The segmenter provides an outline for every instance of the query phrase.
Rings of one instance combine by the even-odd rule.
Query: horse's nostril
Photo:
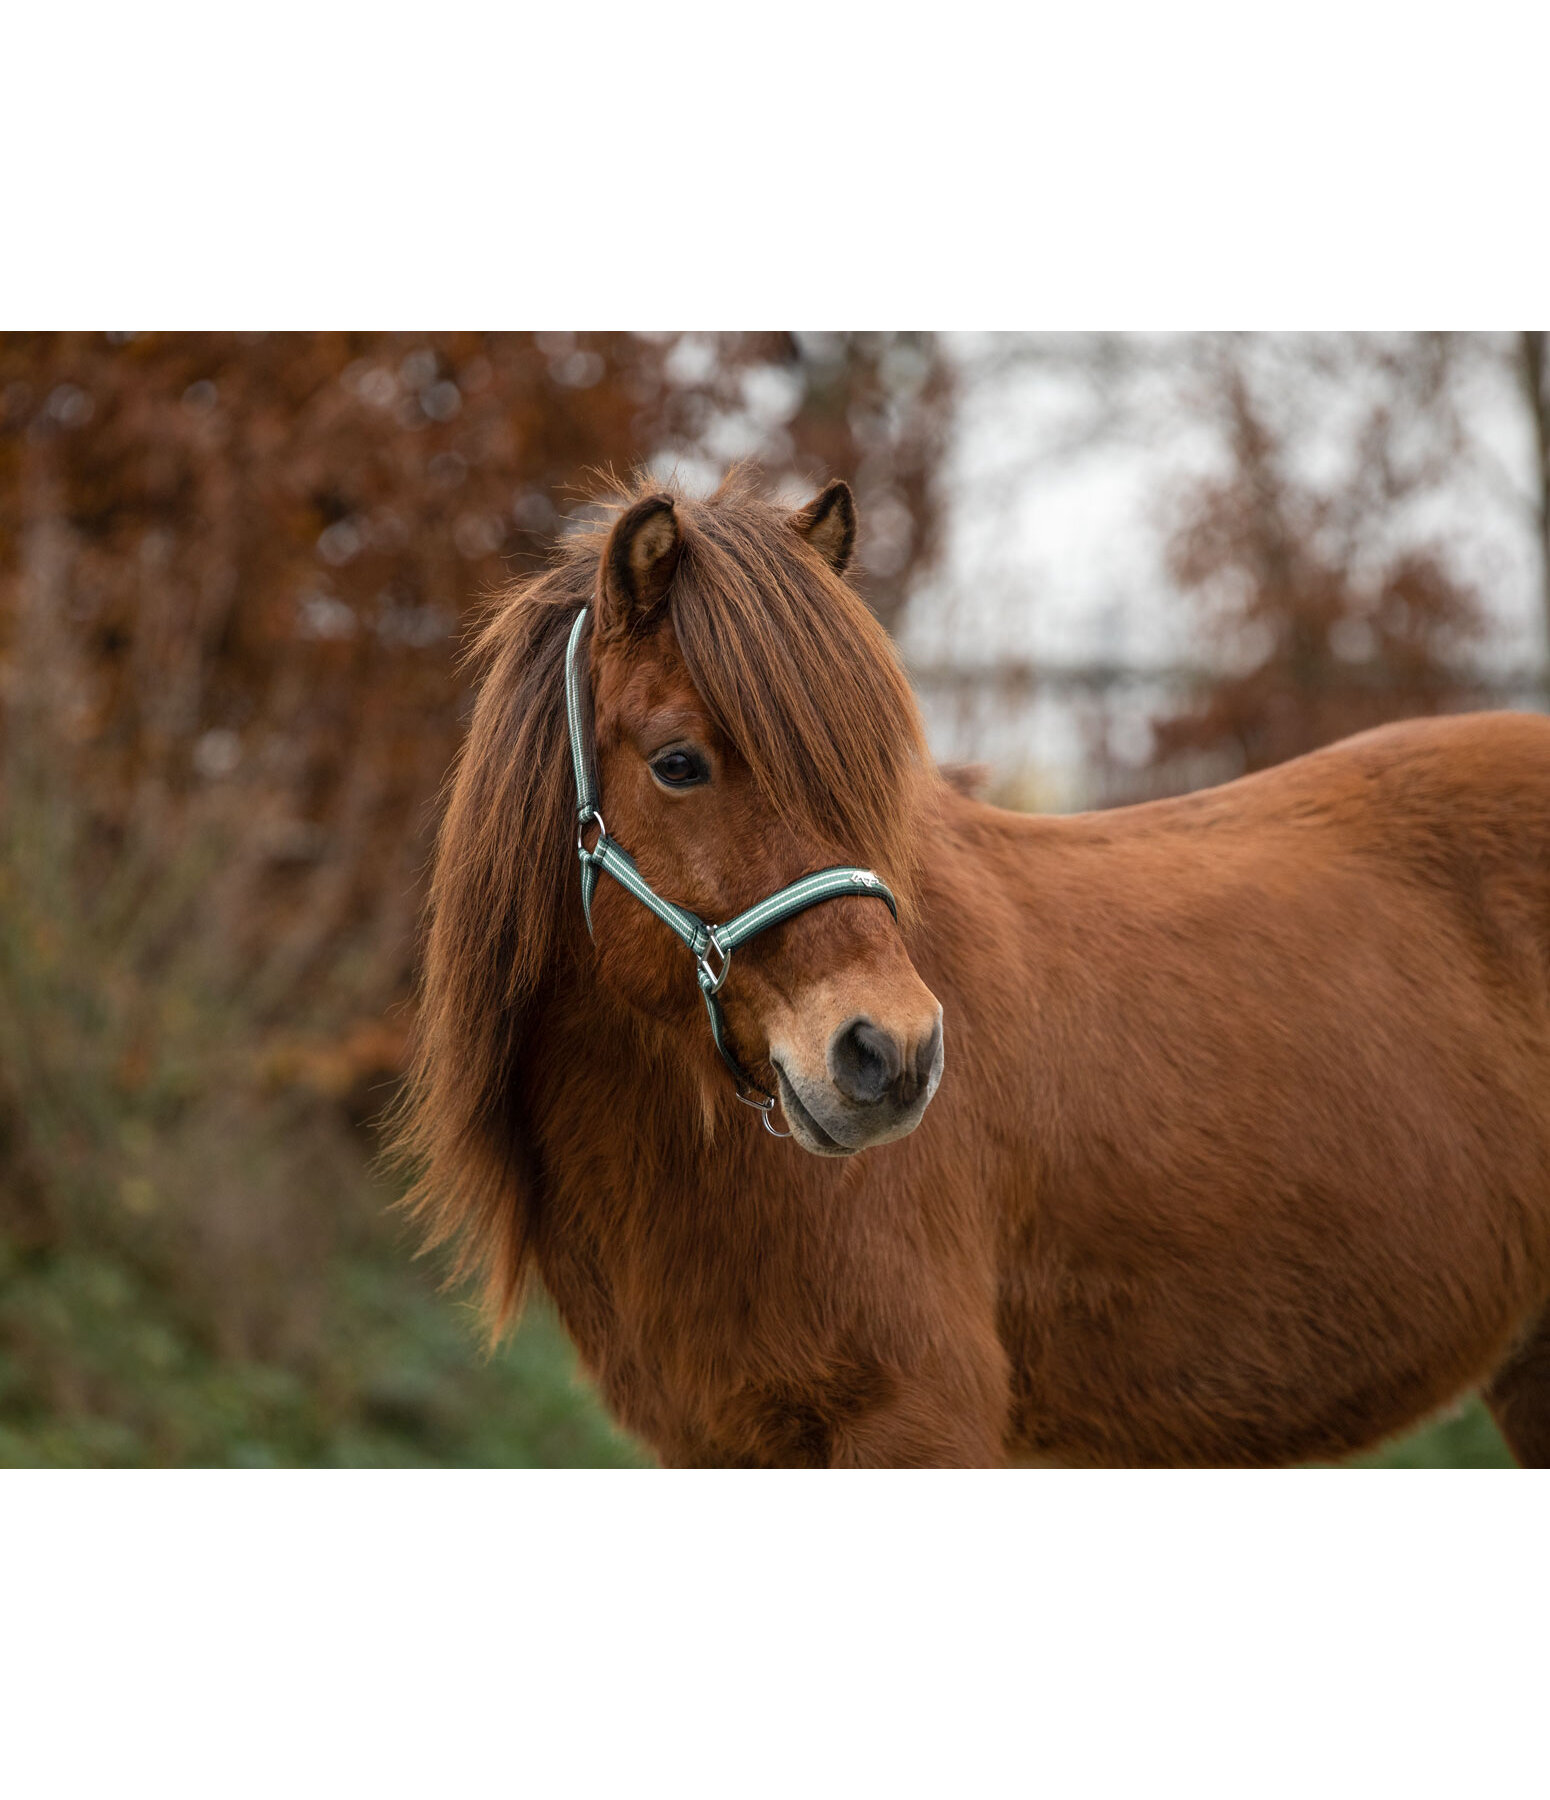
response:
[[[894,1039],[865,1017],[850,1021],[836,1032],[829,1045],[828,1062],[830,1075],[840,1092],[857,1104],[874,1105],[887,1094],[899,1077],[902,1067],[900,1050]]]
[[[913,1072],[917,1090],[925,1088],[929,1084],[942,1043],[942,1022],[939,1016],[930,1035],[920,1044],[913,1061]]]

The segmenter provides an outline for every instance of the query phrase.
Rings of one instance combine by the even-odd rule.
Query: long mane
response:
[[[533,1175],[517,1077],[534,1014],[575,953],[565,910],[581,911],[573,845],[574,798],[563,699],[563,648],[577,610],[591,601],[614,510],[561,545],[552,567],[504,594],[471,649],[481,689],[453,780],[434,861],[415,1050],[393,1133],[395,1151],[418,1173],[406,1203],[424,1231],[426,1247],[455,1244],[454,1277],[477,1280],[497,1332],[518,1309],[530,1256]],[[839,579],[744,472],[736,471],[703,502],[672,490],[684,546],[669,599],[671,621],[691,676],[713,718],[748,764],[759,789],[777,812],[842,860],[866,863],[883,873],[909,913],[916,786],[928,764],[916,702],[889,639],[852,588]],[[617,511],[664,484],[637,480],[612,498]]]

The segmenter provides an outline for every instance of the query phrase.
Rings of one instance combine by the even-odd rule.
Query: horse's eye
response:
[[[704,759],[697,753],[689,750],[675,749],[666,752],[654,759],[650,765],[653,775],[665,786],[675,788],[693,787],[709,780],[709,771]]]

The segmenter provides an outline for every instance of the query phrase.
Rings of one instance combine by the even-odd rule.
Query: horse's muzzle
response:
[[[850,1018],[835,1031],[827,1047],[825,1079],[815,1079],[776,1061],[783,1110],[795,1140],[813,1154],[847,1155],[904,1137],[918,1125],[940,1081],[943,1065],[943,1034],[940,1007],[927,1029],[911,1037],[892,1031],[863,1015]]]

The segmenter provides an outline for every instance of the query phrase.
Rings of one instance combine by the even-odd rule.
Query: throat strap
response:
[[[767,1130],[775,1098],[753,1082],[727,1043],[725,1017],[718,996],[729,971],[732,952],[758,934],[823,901],[846,896],[868,896],[882,900],[897,919],[897,901],[885,883],[870,870],[840,865],[808,874],[769,895],[722,925],[709,925],[696,914],[659,895],[642,876],[632,857],[608,834],[602,814],[589,733],[590,715],[584,644],[590,609],[582,608],[572,625],[565,657],[566,712],[577,797],[576,847],[579,861],[583,907],[589,933],[593,937],[592,904],[599,871],[606,871],[678,936],[692,954],[715,1046],[739,1087],[738,1096],[764,1113]]]

